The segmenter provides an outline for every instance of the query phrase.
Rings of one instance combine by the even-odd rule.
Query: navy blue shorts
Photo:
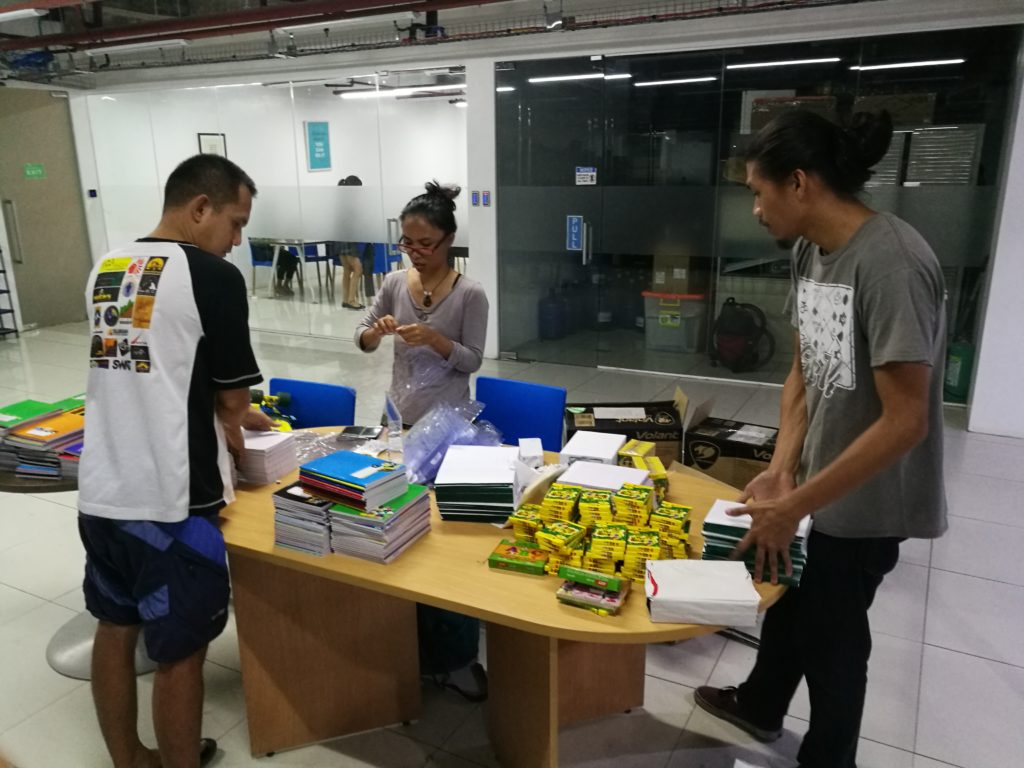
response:
[[[148,655],[155,662],[168,663],[187,658],[203,648],[223,631],[227,619],[230,590],[223,536],[212,519],[195,516],[178,523],[115,520],[79,514],[79,530],[87,555],[84,588],[87,609],[99,620],[125,626],[142,625]]]

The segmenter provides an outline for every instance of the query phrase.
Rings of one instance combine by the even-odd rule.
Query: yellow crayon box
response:
[[[634,439],[629,439],[618,452],[618,463],[622,466],[635,466],[632,461],[632,457],[638,457],[642,459],[654,455],[656,448],[655,444],[651,442]]]

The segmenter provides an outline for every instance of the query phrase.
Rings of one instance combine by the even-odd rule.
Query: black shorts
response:
[[[154,662],[168,663],[187,658],[203,648],[223,631],[227,619],[230,590],[223,536],[212,519],[196,516],[177,523],[114,520],[79,514],[79,530],[87,555],[84,588],[87,609],[99,620],[119,625],[142,625],[148,654]]]

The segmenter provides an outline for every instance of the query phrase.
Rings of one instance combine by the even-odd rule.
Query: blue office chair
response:
[[[558,451],[562,448],[563,418],[567,393],[566,388],[484,376],[476,378],[476,399],[486,406],[479,417],[489,421],[501,431],[505,444],[516,444],[521,437],[540,437],[545,450]]]
[[[254,245],[250,240],[249,244],[251,256],[252,273],[251,288],[252,295],[256,296],[256,267],[264,267],[273,268],[273,247],[268,245],[260,244]],[[273,274],[270,281],[273,282]]]
[[[356,390],[347,386],[280,378],[272,378],[269,383],[269,394],[275,395],[281,392],[289,393],[291,399],[289,405],[283,407],[283,411],[295,417],[294,428],[304,428],[322,426],[333,426],[354,425],[355,416]]]

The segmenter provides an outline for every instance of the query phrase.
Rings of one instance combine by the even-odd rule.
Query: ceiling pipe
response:
[[[183,38],[190,40],[269,30],[290,24],[306,24],[405,12],[433,11],[503,2],[508,0],[396,0],[392,2],[368,0],[310,0],[296,5],[264,7],[243,12],[224,13],[178,20],[143,23],[109,30],[89,30],[73,33],[0,41],[0,51],[10,51],[45,48],[84,50],[95,47]],[[40,0],[40,3],[68,4],[67,0]],[[41,7],[32,3],[22,3],[26,7]]]

